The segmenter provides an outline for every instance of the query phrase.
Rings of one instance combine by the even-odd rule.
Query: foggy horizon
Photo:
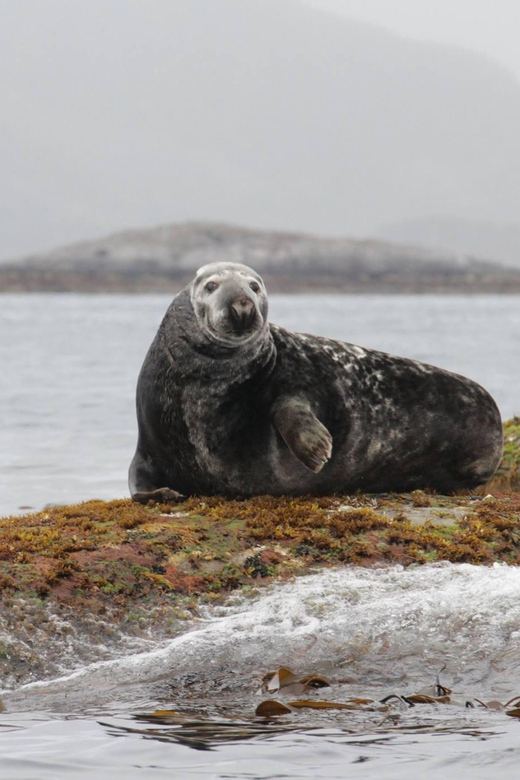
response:
[[[4,60],[2,228],[0,235],[0,262],[123,231],[186,221],[205,221],[334,237],[380,237],[421,243],[423,234],[439,244],[445,236],[465,248],[464,224],[488,226],[484,246],[493,252],[495,226],[510,233],[496,238],[497,254],[516,251],[520,186],[520,159],[516,141],[520,128],[520,55],[515,73],[506,58],[493,57],[497,29],[491,28],[488,48],[474,48],[484,34],[483,4],[472,4],[474,25],[463,28],[466,0],[454,7],[449,26],[445,2],[436,27],[426,12],[422,24],[432,23],[431,42],[425,42],[415,3],[398,0],[392,20],[384,3],[361,4],[355,0],[223,0],[210,4],[204,0],[159,0],[147,6],[137,1],[116,0],[107,7],[95,0],[87,8],[70,7],[64,0],[49,0],[44,7],[30,0],[4,7],[0,60]]]

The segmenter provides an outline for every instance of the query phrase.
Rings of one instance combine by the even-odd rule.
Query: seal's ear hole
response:
[[[258,293],[260,289],[260,285],[256,282],[251,282],[249,286],[250,286],[250,288],[254,293]]]
[[[204,288],[208,293],[212,293],[213,292],[219,287],[218,283],[214,282],[215,281],[211,281],[206,284]]]

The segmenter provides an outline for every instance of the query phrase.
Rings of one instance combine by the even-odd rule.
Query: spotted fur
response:
[[[473,487],[488,480],[499,464],[502,451],[502,430],[499,412],[491,396],[474,381],[426,364],[322,337],[293,333],[267,322],[267,296],[260,276],[244,265],[218,263],[202,267],[193,282],[176,297],[167,312],[142,367],[137,387],[138,445],[130,470],[130,494],[139,501],[154,497],[173,500],[180,494],[223,494],[233,496],[261,494],[318,494],[361,490],[367,492],[401,491],[430,487],[444,492]],[[238,320],[237,310],[248,312]]]

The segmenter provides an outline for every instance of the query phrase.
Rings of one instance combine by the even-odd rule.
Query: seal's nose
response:
[[[231,303],[229,308],[231,320],[234,328],[237,332],[242,332],[248,329],[252,324],[255,318],[255,309],[254,302],[248,297],[244,295],[233,300]]]

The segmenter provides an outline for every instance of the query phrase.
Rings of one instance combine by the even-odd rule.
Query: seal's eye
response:
[[[258,283],[257,282],[253,282],[249,284],[250,288],[254,293],[258,293],[260,289],[260,287]]]
[[[209,293],[211,293],[215,291],[218,287],[218,283],[211,281],[206,284],[204,289]]]

